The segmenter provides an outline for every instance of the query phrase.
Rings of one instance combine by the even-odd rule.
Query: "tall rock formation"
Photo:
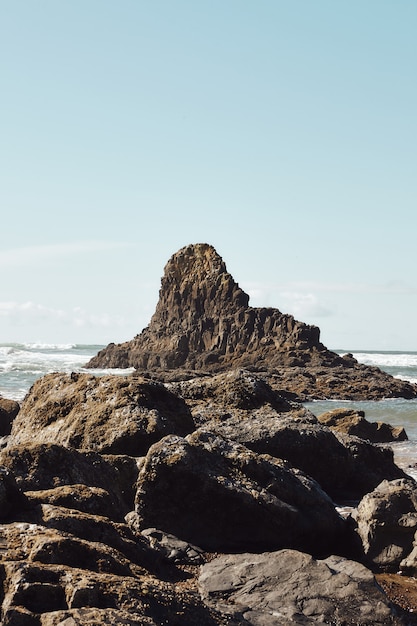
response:
[[[132,340],[118,345],[111,343],[86,364],[90,368],[123,368],[128,367],[155,372],[164,372],[166,377],[172,377],[173,370],[189,370],[197,372],[216,372],[235,367],[248,368],[269,373],[280,373],[279,385],[285,389],[292,389],[298,397],[348,397],[346,390],[363,378],[362,367],[350,356],[344,358],[328,350],[320,341],[320,328],[296,321],[292,315],[284,314],[275,308],[254,308],[249,306],[249,297],[239,286],[227,270],[224,262],[213,247],[207,244],[193,244],[180,249],[167,263],[162,280],[158,304],[148,327]],[[417,395],[417,389],[372,368],[372,380],[383,378],[374,397],[397,396],[413,397]],[[325,382],[329,377],[328,367],[341,370],[345,379],[348,368],[354,376],[342,381],[343,392],[338,394],[336,382]],[[325,368],[327,379],[318,374],[322,389],[310,394],[309,388],[321,386],[316,381],[318,368]],[[365,387],[369,387],[370,368],[365,368],[367,380]],[[307,369],[310,380],[306,380]],[[388,378],[390,388],[387,393]]]
[[[315,360],[320,353],[319,362],[329,356],[319,340],[319,328],[296,321],[291,315],[285,315],[273,308],[253,308],[249,306],[249,297],[239,286],[228,272],[225,263],[212,246],[205,244],[196,244],[185,247],[172,256],[166,265],[161,285],[159,301],[149,326],[131,341],[119,345],[111,344],[90,361],[88,367],[134,367],[138,369],[161,369],[166,370],[179,368],[213,370],[220,370],[231,365],[248,366],[273,366]],[[337,357],[332,355],[332,361]]]

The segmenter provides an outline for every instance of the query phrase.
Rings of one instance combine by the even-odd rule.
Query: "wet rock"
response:
[[[396,617],[385,595],[377,585],[372,572],[358,563],[339,557],[331,556],[324,560],[316,560],[309,555],[287,549],[270,553],[252,554],[222,555],[202,567],[199,582],[200,594],[206,603],[235,618],[240,617],[243,623],[252,626],[271,626],[319,624],[336,624],[370,626],[393,626],[401,623]]]
[[[384,443],[398,441],[403,441],[408,439],[407,435],[403,427],[395,427],[383,422],[370,422],[365,419],[365,412],[347,408],[337,408],[319,415],[318,418],[319,422],[336,431],[356,436],[375,443]]]
[[[139,474],[136,501],[136,509],[142,529],[155,527],[208,551],[237,551],[247,548],[257,551],[287,547],[296,547],[316,554],[329,551],[334,546],[345,542],[345,528],[330,499],[321,489],[317,483],[284,462],[267,455],[259,455],[240,445],[201,429],[185,438],[169,436],[152,446],[144,460]]]
[[[175,563],[188,564],[200,564],[204,562],[204,558],[203,551],[197,546],[192,545],[179,539],[173,535],[164,532],[154,528],[142,530],[142,535],[148,539],[152,548],[157,550],[169,560]]]

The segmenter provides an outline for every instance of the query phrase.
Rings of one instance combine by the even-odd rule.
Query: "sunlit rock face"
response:
[[[292,315],[281,313],[277,308],[255,308],[249,306],[249,297],[239,286],[228,271],[223,260],[210,244],[190,244],[173,255],[166,265],[162,280],[158,304],[148,327],[130,341],[120,344],[111,343],[86,364],[91,368],[135,368],[161,374],[165,380],[178,377],[180,372],[217,372],[234,367],[247,368],[275,376],[273,386],[295,394],[296,399],[321,398],[346,398],[417,397],[417,387],[395,379],[377,369],[361,365],[349,355],[342,357],[327,349],[320,341],[320,328],[295,320]]]

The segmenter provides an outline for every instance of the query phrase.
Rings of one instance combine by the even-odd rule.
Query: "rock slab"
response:
[[[361,626],[392,626],[400,623],[392,612],[386,597],[378,587],[371,571],[356,562],[333,556],[323,560],[316,560],[309,555],[286,549],[270,553],[254,554],[222,555],[202,567],[199,582],[200,595],[208,604],[235,618],[240,617],[243,624],[250,626],[282,626],[316,624],[337,624]]]

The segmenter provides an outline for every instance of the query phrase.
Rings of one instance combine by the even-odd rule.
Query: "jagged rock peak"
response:
[[[187,245],[174,254],[165,266],[158,302],[152,323],[159,321],[166,322],[167,316],[171,319],[183,319],[185,314],[189,319],[191,313],[199,315],[209,314],[224,312],[225,307],[236,309],[248,306],[249,296],[241,290],[239,286],[228,272],[222,258],[211,245],[204,243]]]
[[[210,244],[199,243],[186,246],[174,254],[166,264],[157,306],[148,327],[130,341],[120,344],[111,343],[90,360],[86,368],[120,368],[133,367],[163,380],[177,380],[198,373],[218,372],[235,368],[244,368],[267,373],[276,387],[294,393],[300,398],[350,398],[417,397],[417,387],[394,378],[383,372],[359,364],[351,356],[342,357],[326,348],[320,341],[319,327],[295,320],[292,315],[282,313],[276,308],[257,308],[249,306],[249,298],[230,275],[223,260]]]
[[[193,370],[210,370],[219,371],[231,366],[256,367],[274,366],[279,363],[294,364],[294,358],[300,363],[310,359],[309,350],[321,351],[325,348],[319,341],[319,328],[296,321],[291,315],[284,315],[278,309],[249,307],[249,298],[229,274],[222,259],[211,245],[201,243],[186,246],[173,255],[166,265],[162,280],[158,304],[148,327],[131,341],[118,345],[111,344],[89,362],[88,367],[123,367],[132,366],[138,369],[167,370],[182,368]]]

